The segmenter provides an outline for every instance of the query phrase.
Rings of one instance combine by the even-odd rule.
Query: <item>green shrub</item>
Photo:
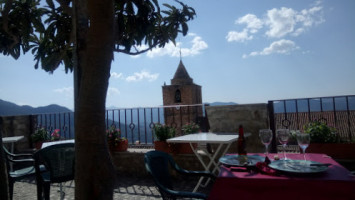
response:
[[[321,122],[310,122],[304,126],[304,130],[305,132],[310,134],[311,139],[311,143],[336,143],[337,141],[336,129],[332,127],[327,126],[325,123]]]
[[[182,126],[182,130],[184,134],[190,134],[199,132],[200,128],[199,125],[193,122],[192,123],[188,123]]]
[[[166,141],[166,140],[175,136],[175,132],[176,132],[175,128],[167,126],[163,124],[163,125],[159,123],[155,123],[157,124],[154,124],[154,132],[156,137],[158,141]]]
[[[39,142],[43,142],[49,140],[49,135],[46,129],[42,127],[41,128],[37,128],[35,131],[35,133],[31,135],[32,142],[34,143]]]

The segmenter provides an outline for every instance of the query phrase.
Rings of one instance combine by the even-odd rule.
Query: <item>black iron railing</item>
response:
[[[34,115],[36,120],[35,121],[35,126],[37,127],[41,127],[46,128],[48,132],[52,132],[56,129],[60,129],[60,136],[67,139],[74,138],[74,113],[72,112],[66,112],[64,113],[54,113],[38,114]]]
[[[348,96],[321,97],[313,98],[291,99],[269,101],[268,105],[270,124],[270,128],[275,132],[276,129],[283,128],[287,128],[291,130],[298,130],[303,131],[304,124],[314,121],[321,121],[332,127],[336,128],[338,136],[344,141],[351,141],[355,139],[355,95]],[[273,140],[273,151],[276,147],[276,140]]]
[[[178,105],[143,108],[134,108],[112,109],[106,110],[106,128],[113,126],[120,129],[122,136],[127,138],[130,144],[135,144],[138,140],[140,144],[145,144],[149,145],[153,143],[154,139],[153,129],[155,123],[167,124],[168,125],[176,128],[178,133],[181,133],[181,128],[184,124],[194,122],[200,125],[202,129],[206,130],[207,128],[204,104],[196,104],[192,105]],[[36,127],[45,127],[50,132],[56,129],[60,129],[61,136],[67,139],[75,137],[74,122],[74,115],[73,111],[68,113],[61,113],[39,114],[37,116]]]

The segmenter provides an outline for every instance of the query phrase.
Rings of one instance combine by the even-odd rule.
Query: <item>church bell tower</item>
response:
[[[184,105],[202,104],[202,94],[200,85],[194,84],[193,79],[189,75],[181,59],[174,76],[171,80],[171,85],[166,85],[162,86],[163,98],[163,106],[174,106],[164,109],[165,124],[171,126],[176,127],[178,134],[181,134],[181,127],[186,124],[193,122],[197,123],[199,117],[202,117],[202,106],[191,106],[187,107]]]

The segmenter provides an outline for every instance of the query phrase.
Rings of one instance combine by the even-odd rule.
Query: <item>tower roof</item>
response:
[[[193,84],[193,80],[189,75],[184,65],[180,59],[180,62],[173,78],[172,80],[171,78],[171,84],[174,85],[180,85]]]

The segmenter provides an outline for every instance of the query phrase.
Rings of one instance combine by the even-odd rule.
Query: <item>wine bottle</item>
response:
[[[246,144],[245,143],[244,132],[242,124],[241,126],[240,124],[239,129],[238,145],[238,155],[247,155],[247,153],[245,149]]]

